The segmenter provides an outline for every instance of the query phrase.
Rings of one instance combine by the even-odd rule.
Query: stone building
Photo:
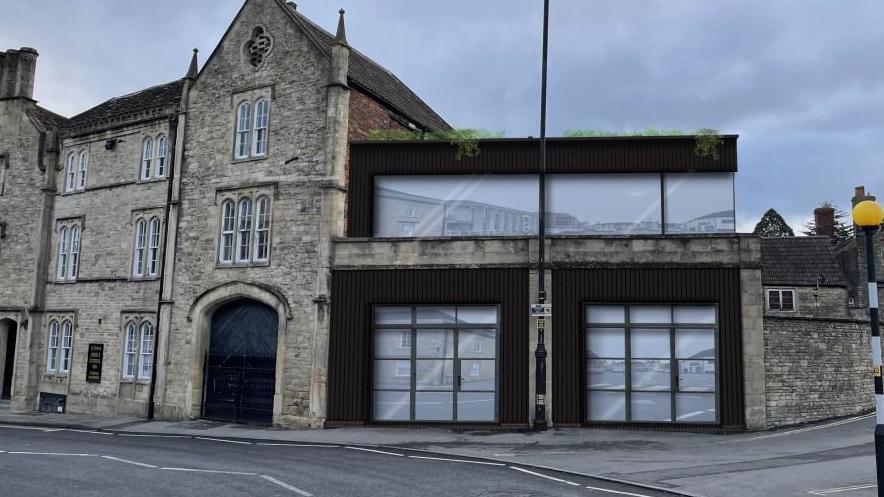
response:
[[[445,131],[449,125],[395,76],[348,44],[342,13],[334,36],[281,0],[247,0],[201,68],[195,52],[183,78],[115,98],[68,119],[39,107],[32,97],[37,53],[28,48],[0,53],[0,379],[14,409],[265,423],[286,427],[299,426],[443,424],[524,427],[533,423],[536,373],[533,351],[540,332],[528,309],[538,291],[538,139],[480,140],[476,156],[461,157],[449,141],[366,141],[372,130]],[[695,136],[549,139],[544,290],[555,311],[547,320],[547,417],[553,426],[631,426],[722,431],[752,430],[855,412],[867,399],[826,409],[822,396],[793,398],[788,368],[809,360],[793,351],[797,333],[817,334],[803,346],[838,353],[850,345],[855,390],[831,382],[825,385],[862,392],[861,319],[842,309],[857,291],[832,265],[836,254],[819,239],[772,241],[734,232],[734,176],[737,171],[737,136],[725,135],[717,156],[697,156]],[[816,266],[792,268],[787,261],[807,256]],[[822,353],[824,367],[840,367]],[[828,325],[836,318],[854,325]]]

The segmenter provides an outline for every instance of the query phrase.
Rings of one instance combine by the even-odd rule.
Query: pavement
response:
[[[463,431],[436,429],[404,429],[364,427],[321,430],[286,430],[200,421],[169,422],[157,421],[149,422],[136,418],[107,418],[69,414],[16,413],[0,410],[0,425],[36,426],[113,433],[197,437],[235,441],[259,441],[283,443],[356,445],[383,451],[395,450],[426,451],[433,457],[459,457],[529,468],[536,472],[548,470],[603,481],[628,482],[645,487],[644,494],[661,488],[683,495],[717,497],[836,495],[846,497],[870,497],[876,495],[872,434],[875,420],[870,414],[819,424],[768,432],[721,435],[715,434],[590,429],[556,429],[541,433],[502,431]],[[450,495],[473,495],[455,492]]]

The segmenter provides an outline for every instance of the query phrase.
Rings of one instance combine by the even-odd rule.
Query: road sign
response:
[[[532,317],[548,317],[552,315],[552,305],[547,303],[542,304],[536,303],[532,304],[530,308]]]
[[[540,329],[544,329],[546,326],[546,319],[542,318],[538,319],[537,320],[537,328]]]

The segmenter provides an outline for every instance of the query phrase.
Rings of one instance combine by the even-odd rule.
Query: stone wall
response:
[[[806,318],[788,318],[765,316],[764,321],[764,338],[766,381],[767,428],[812,422],[834,417],[854,415],[871,409],[874,405],[868,322],[844,319]]]
[[[848,306],[848,287],[837,287],[793,286],[786,285],[778,286],[765,285],[765,299],[767,299],[767,289],[786,289],[794,291],[797,306],[795,311],[779,311],[767,309],[767,301],[765,307],[767,315],[782,317],[833,318],[845,319],[852,318],[854,314]]]

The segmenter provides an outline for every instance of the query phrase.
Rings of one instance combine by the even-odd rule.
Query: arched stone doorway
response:
[[[212,315],[209,341],[205,364],[205,396],[203,406],[203,416],[208,419],[228,422],[271,423],[273,418],[276,383],[279,316],[276,310],[266,304],[247,298],[241,298],[220,306]]]
[[[0,401],[6,402],[11,398],[14,372],[14,367],[17,336],[17,323],[9,319],[0,320]]]

